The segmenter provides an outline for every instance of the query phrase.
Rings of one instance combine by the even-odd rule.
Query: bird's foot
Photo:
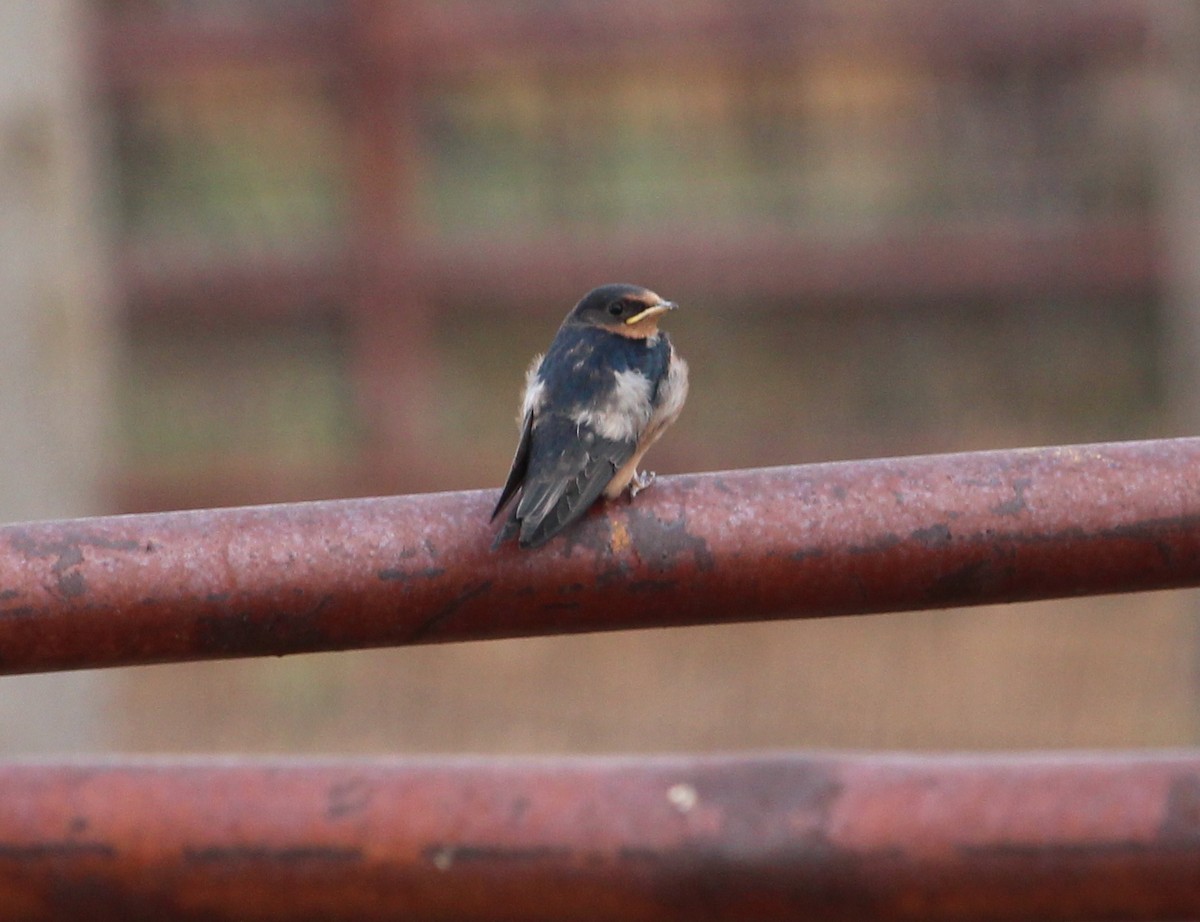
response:
[[[637,494],[652,485],[656,479],[656,473],[652,471],[637,471],[634,475],[629,484],[628,490],[630,499],[635,498]]]

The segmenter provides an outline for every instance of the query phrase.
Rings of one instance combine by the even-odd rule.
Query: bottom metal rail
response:
[[[834,755],[486,760],[472,759],[278,761],[231,759],[0,764],[0,914],[4,919],[471,920],[880,919],[1139,919],[1200,917],[1200,752],[1170,754],[977,756]]]

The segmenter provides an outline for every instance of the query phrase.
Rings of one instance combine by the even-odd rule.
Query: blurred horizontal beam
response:
[[[129,318],[140,323],[168,323],[180,320],[224,327],[232,321],[287,321],[344,315],[357,289],[355,277],[342,257],[305,255],[193,260],[174,252],[169,257],[152,247],[128,248],[119,261],[115,272]]]
[[[856,305],[910,307],[914,302],[939,303],[978,299],[1078,298],[1089,299],[1144,297],[1155,291],[1163,271],[1156,234],[1146,220],[1110,219],[1048,226],[1034,222],[944,223],[901,227],[861,234],[809,227],[798,231],[746,229],[726,234],[666,233],[661,235],[621,234],[576,246],[563,246],[552,240],[514,241],[511,236],[475,244],[469,252],[463,247],[432,248],[412,264],[417,284],[440,294],[471,298],[483,289],[495,297],[544,298],[548,292],[577,292],[598,278],[645,278],[660,290],[702,291],[715,297],[739,297],[748,304],[764,298]]]
[[[1200,754],[1171,755],[1049,755],[1000,758],[800,755],[735,758],[266,762],[245,760],[102,762],[0,765],[0,900],[6,919],[328,920],[632,920],[995,920],[1179,919],[1200,917]]]
[[[674,292],[701,291],[713,297],[737,297],[746,308],[769,298],[847,306],[910,306],[913,302],[942,303],[992,299],[1130,299],[1150,297],[1158,290],[1164,269],[1156,234],[1145,220],[1103,221],[1048,227],[1023,222],[915,227],[859,236],[753,229],[722,235],[699,236],[693,233],[631,234],[576,243],[538,234],[514,243],[511,235],[466,245],[417,242],[389,261],[398,310],[414,298],[440,304],[478,300],[479,292],[517,306],[554,304],[556,314],[599,278],[651,279],[654,287]],[[149,248],[128,253],[118,273],[130,314],[139,320],[165,320],[179,314],[208,318],[297,316],[348,304],[357,283],[347,260],[276,259],[263,263],[192,263],[180,257],[162,258]]]
[[[213,13],[190,15],[185,13],[149,14],[144,10],[108,13],[96,18],[98,29],[91,51],[97,76],[107,85],[118,90],[132,90],[156,80],[184,78],[191,70],[236,65],[257,67],[287,65],[337,74],[351,62],[348,21],[340,2],[334,2],[326,10],[295,7],[280,15],[263,16]]]
[[[379,62],[394,61],[408,73],[471,70],[500,61],[533,60],[543,65],[577,68],[582,57],[687,58],[733,59],[741,65],[785,62],[793,66],[809,55],[827,53],[832,43],[904,52],[929,63],[958,67],[983,63],[1076,65],[1109,56],[1150,51],[1149,18],[1143,7],[1120,0],[1063,0],[1051,6],[1032,0],[1002,5],[976,4],[967,9],[954,0],[927,0],[871,7],[869,12],[827,3],[780,4],[774,0],[748,0],[738,3],[662,6],[649,15],[620,2],[543,6],[420,3],[392,6],[389,27],[374,36]]]
[[[1062,0],[1050,6],[1037,2],[971,5],[968,12],[955,0],[926,0],[873,8],[869,15],[828,4],[781,4],[772,0],[744,0],[738,3],[664,6],[634,11],[625,3],[557,4],[398,3],[368,7],[355,18],[338,2],[324,10],[299,8],[279,14],[111,14],[102,21],[99,44],[100,72],[109,84],[123,88],[179,74],[192,67],[292,64],[332,70],[366,62],[394,70],[403,80],[449,72],[476,71],[501,61],[577,67],[581,57],[644,56],[696,59],[697,55],[760,65],[779,59],[792,64],[807,55],[828,50],[830,42],[905,50],[924,61],[958,67],[986,62],[1048,62],[1067,66],[1108,56],[1143,52],[1150,39],[1149,17],[1141,5],[1118,0]]]
[[[1200,585],[1200,439],[1186,439],[846,462],[663,478],[634,502],[602,503],[569,531],[538,551],[490,547],[496,528],[487,522],[496,490],[32,523],[0,527],[0,672],[21,672],[578,632],[882,612]]]

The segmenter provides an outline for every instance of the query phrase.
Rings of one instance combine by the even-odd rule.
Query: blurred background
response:
[[[604,281],[637,281],[684,305],[669,329],[694,370],[689,407],[650,459],[660,474],[898,454],[1196,434],[1200,426],[1200,11],[1190,0],[693,0],[644,4],[616,0],[5,0],[0,26],[0,521],[501,485],[516,441],[514,415],[524,367],[582,292]],[[543,639],[0,679],[0,754],[105,751],[499,752],[708,750],[771,747],[1028,748],[1190,745],[1200,740],[1198,596],[1163,594],[808,622]]]

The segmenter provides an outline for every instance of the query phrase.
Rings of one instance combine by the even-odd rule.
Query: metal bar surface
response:
[[[0,765],[0,905],[5,919],[350,920],[525,920],[820,919],[1046,920],[1200,918],[1200,753],[1167,755],[1054,755],[1007,757],[789,755],[642,759],[265,762],[231,760]]]
[[[576,632],[872,613],[1200,585],[1200,438],[870,460],[666,477],[631,502],[600,503],[582,521],[538,551],[490,547],[496,528],[488,520],[497,490],[136,515],[0,527],[0,671],[9,673]]]

